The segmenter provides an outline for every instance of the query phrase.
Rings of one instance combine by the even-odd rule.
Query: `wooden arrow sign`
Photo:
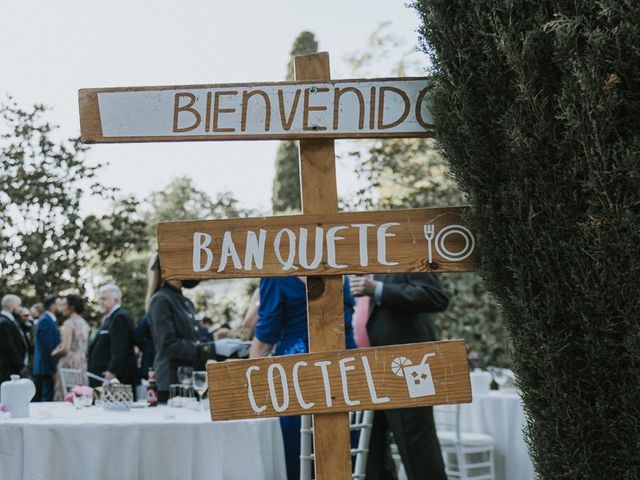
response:
[[[86,143],[216,140],[338,138],[425,137],[432,133],[432,118],[425,101],[427,91],[425,78],[393,78],[388,79],[309,81],[251,84],[235,84],[87,89],[79,90],[79,98],[82,139]]]
[[[387,211],[285,216],[241,219],[162,223],[158,225],[158,239],[162,274],[164,279],[251,277],[302,275],[323,275],[371,273],[443,271],[473,271],[477,258],[476,243],[473,235],[463,222],[464,207],[391,210]]]
[[[466,350],[462,340],[413,344],[276,357],[254,360],[212,363],[207,366],[212,419],[221,420],[338,412],[373,409],[385,409],[456,403],[467,403],[472,400]]]
[[[428,107],[426,78],[407,78],[335,81],[330,78],[328,53],[319,53],[294,57],[296,82],[84,89],[79,92],[82,141],[89,143],[220,140],[299,139],[303,215],[280,217],[191,222],[169,222],[158,225],[158,238],[163,279],[289,276],[307,276],[307,297],[309,354],[208,365],[212,419],[228,419],[313,413],[316,479],[351,478],[350,431],[347,410],[378,409],[469,402],[471,398],[465,348],[462,341],[438,342],[344,351],[343,274],[377,272],[472,271],[477,260],[476,240],[462,220],[464,208],[415,209],[378,212],[338,213],[333,138],[426,137],[434,131]]]

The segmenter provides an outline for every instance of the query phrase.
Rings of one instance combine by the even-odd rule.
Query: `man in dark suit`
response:
[[[403,344],[437,340],[430,314],[445,310],[448,305],[448,299],[436,275],[429,273],[408,274],[387,274],[357,277],[351,280],[351,293],[368,301],[358,303],[368,305],[368,320],[365,327],[371,346]],[[447,480],[440,447],[437,436],[431,406],[417,408],[381,410],[375,412],[370,442],[366,473],[367,480],[393,480],[397,478],[390,451],[388,431],[392,432],[409,480]]]
[[[116,285],[110,284],[99,289],[99,304],[101,311],[106,315],[89,349],[89,355],[88,370],[92,373],[110,379],[116,378],[123,384],[127,384],[133,387],[137,384],[136,360],[134,351],[133,322],[126,309],[121,306],[121,291]],[[99,386],[100,382],[91,379],[92,386]]]
[[[9,294],[3,297],[1,301],[0,324],[0,383],[9,379],[12,374],[24,375],[27,373],[28,357],[28,346],[27,341],[16,317],[17,313],[21,307],[21,299],[17,295]]]
[[[60,315],[61,303],[61,298],[57,295],[53,295],[45,299],[44,304],[44,312],[37,324],[35,330],[35,344],[33,372],[36,388],[36,395],[33,401],[42,401],[44,402],[53,401],[54,395],[54,375],[57,369],[58,359],[51,356],[52,351],[60,344],[61,338],[60,331],[58,327],[56,315]]]

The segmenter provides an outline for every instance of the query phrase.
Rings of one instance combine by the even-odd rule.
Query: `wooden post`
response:
[[[342,276],[337,275],[333,276],[311,276],[307,278],[308,323],[310,353],[345,349]],[[336,213],[338,209],[335,162],[334,139],[309,139],[299,141],[302,206],[304,214],[323,214]],[[314,443],[316,480],[339,480],[351,478],[350,434],[348,413],[314,414]],[[328,53],[295,56],[295,79],[299,81],[330,80],[329,57]]]
[[[349,410],[396,408],[471,402],[471,392],[465,347],[461,341],[434,342],[345,351],[342,274],[438,271],[473,271],[477,258],[474,236],[462,221],[462,209],[426,209],[389,212],[338,213],[334,138],[393,138],[430,136],[433,126],[424,100],[427,90],[424,79],[414,78],[331,81],[327,52],[295,57],[296,82],[84,89],[79,92],[82,138],[84,142],[116,143],[129,142],[217,140],[298,139],[303,215],[282,217],[191,222],[169,222],[157,226],[163,278],[168,279],[290,276],[307,274],[309,354],[234,362],[211,363],[207,366],[212,419],[221,420],[314,413],[316,480],[351,480]],[[330,260],[329,249],[335,261],[335,243],[327,240],[327,261],[308,265],[301,257],[282,262],[278,233],[285,228],[325,229],[341,225],[341,266]],[[341,107],[340,92],[353,92],[359,100],[357,106]],[[275,370],[280,374],[282,404],[278,399],[273,380]],[[236,108],[218,106],[218,95],[227,95]],[[284,98],[293,98],[288,121],[283,113]],[[213,248],[223,236],[223,253],[214,256]],[[235,246],[245,249],[245,264],[241,262]],[[210,129],[221,116],[226,127]],[[279,105],[280,115],[271,115],[271,105]],[[256,228],[260,229],[261,247],[256,246]],[[377,250],[377,257],[369,262],[368,251]],[[357,223],[373,228],[354,231]],[[271,231],[268,249],[264,240]],[[247,101],[256,94],[258,103]],[[385,258],[388,246],[393,257]],[[290,239],[289,251],[296,252]],[[346,370],[353,371],[347,381]]]

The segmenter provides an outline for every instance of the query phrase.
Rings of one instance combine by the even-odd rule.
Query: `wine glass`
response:
[[[489,372],[492,374],[494,380],[499,387],[501,390],[508,381],[509,381],[509,377],[503,368],[493,367],[488,367]]]
[[[177,368],[177,374],[178,380],[181,384],[186,385],[191,385],[192,381],[193,368],[191,367],[182,366]]]
[[[200,403],[200,408],[203,409],[203,400],[202,396],[206,391],[208,387],[207,382],[207,371],[194,371],[193,374],[193,386],[198,394]]]

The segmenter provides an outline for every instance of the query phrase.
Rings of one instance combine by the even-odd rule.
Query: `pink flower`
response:
[[[71,390],[65,397],[64,400],[73,403],[73,396],[79,397],[83,396],[93,398],[93,390],[91,387],[82,385],[75,385]]]
[[[7,406],[3,404],[0,404],[0,412],[7,413],[5,412],[9,412],[9,410]]]

